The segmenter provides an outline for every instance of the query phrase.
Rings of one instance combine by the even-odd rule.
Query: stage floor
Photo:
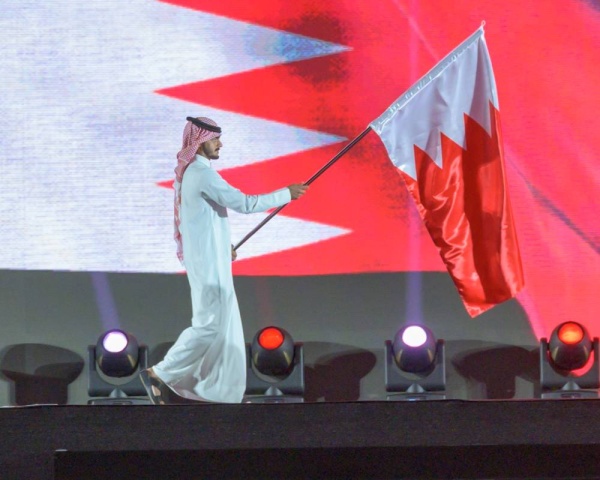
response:
[[[38,406],[0,409],[1,452],[0,461],[0,479],[101,479],[293,478],[600,478],[600,399],[566,399],[561,400],[496,401],[465,401],[447,400],[404,402],[372,402],[220,405],[214,404],[154,406],[144,405]]]

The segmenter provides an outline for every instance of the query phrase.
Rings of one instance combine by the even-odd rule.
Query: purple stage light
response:
[[[428,336],[426,332],[422,327],[418,326],[408,326],[402,334],[402,340],[407,346],[416,348],[422,346],[427,340]]]
[[[393,355],[399,368],[407,372],[424,372],[434,367],[437,347],[435,338],[433,334],[427,327],[420,325],[406,325],[397,332],[394,338],[392,348]]]
[[[445,362],[445,348],[443,340],[436,340],[433,332],[424,325],[413,324],[406,325],[397,331],[392,341],[385,341],[385,383],[388,400],[413,400],[444,399],[446,385]]]
[[[118,353],[124,351],[128,344],[128,339],[127,335],[123,332],[119,330],[113,330],[106,333],[103,339],[102,344],[106,351],[113,353]]]

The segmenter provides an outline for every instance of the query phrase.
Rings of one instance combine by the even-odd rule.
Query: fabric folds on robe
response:
[[[231,261],[231,239],[227,208],[243,213],[260,212],[286,204],[291,200],[289,189],[285,188],[263,195],[247,195],[228,184],[210,165],[210,161],[199,155],[185,170],[181,187],[181,232],[186,269],[191,291],[193,315],[191,327],[184,330],[161,362],[153,367],[155,374],[180,396],[195,400],[230,403],[241,403],[246,386],[246,362],[245,345],[240,313],[234,288]]]

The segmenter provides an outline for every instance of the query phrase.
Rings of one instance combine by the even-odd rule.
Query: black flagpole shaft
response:
[[[365,136],[371,131],[371,127],[367,127],[364,131],[355,138],[348,144],[334,157],[318,171],[303,184],[308,186],[312,183],[345,154]],[[249,239],[269,221],[283,209],[288,204],[284,204],[276,209],[264,219],[239,242],[234,246],[234,250],[236,250],[244,244]]]

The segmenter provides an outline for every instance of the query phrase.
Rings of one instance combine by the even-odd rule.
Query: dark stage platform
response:
[[[440,401],[273,404],[134,406],[44,406],[0,409],[0,427],[1,437],[0,478],[25,480],[44,479],[228,479],[237,478],[260,479],[309,479],[466,478],[600,478],[600,400],[567,399],[519,401]]]

